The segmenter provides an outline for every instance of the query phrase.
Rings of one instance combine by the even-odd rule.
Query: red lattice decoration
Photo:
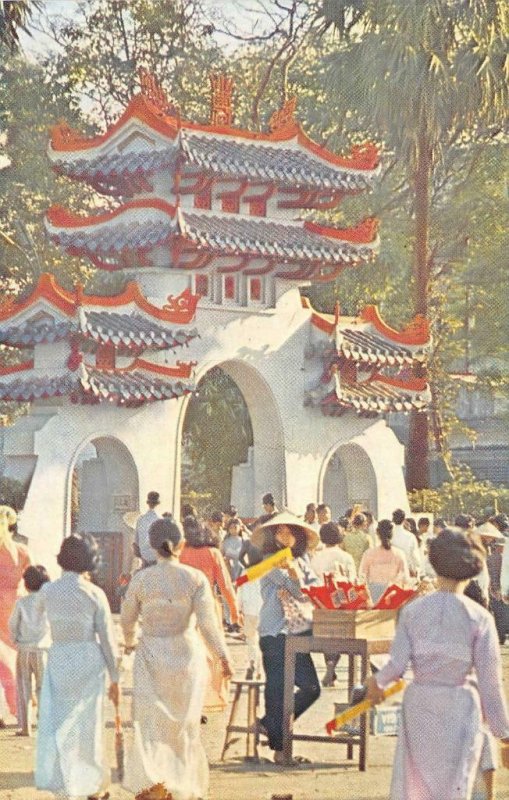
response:
[[[210,119],[211,125],[220,126],[231,126],[233,118],[233,109],[232,104],[233,88],[234,84],[232,79],[223,74],[211,73],[209,76],[211,87],[211,114]]]

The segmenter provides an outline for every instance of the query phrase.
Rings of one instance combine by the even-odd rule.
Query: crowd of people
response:
[[[247,644],[246,679],[265,679],[265,714],[257,723],[259,733],[266,736],[276,764],[283,762],[282,720],[285,646],[287,635],[310,636],[312,628],[311,604],[302,589],[333,579],[365,585],[374,605],[390,584],[427,590],[402,610],[389,660],[367,683],[368,697],[378,703],[385,688],[411,668],[414,680],[404,694],[402,727],[395,756],[391,800],[469,800],[478,767],[484,772],[488,799],[494,798],[492,778],[497,761],[490,734],[502,740],[502,763],[509,765],[509,721],[502,689],[499,645],[509,632],[509,519],[501,513],[479,521],[463,513],[450,522],[422,515],[417,520],[396,508],[389,519],[376,520],[369,510],[356,505],[334,522],[329,505],[308,503],[302,516],[278,509],[272,494],[263,495],[263,514],[246,525],[233,507],[201,517],[193,506],[182,506],[180,520],[159,512],[160,495],[152,490],[147,497],[147,510],[137,521],[133,549],[135,568],[122,601],[120,620],[126,653],[133,652],[133,741],[126,763],[124,786],[138,796],[151,787],[163,785],[173,800],[201,800],[208,792],[208,764],[199,733],[210,712],[227,707],[232,668],[225,634],[244,638]],[[91,537],[75,534],[63,540],[58,559],[63,575],[52,582],[43,565],[33,565],[29,550],[11,537],[16,515],[9,507],[0,506],[0,717],[16,713],[21,737],[31,735],[37,714],[36,786],[62,797],[107,798],[109,774],[103,751],[105,693],[117,708],[120,700],[119,657],[111,612],[104,592],[92,582],[98,561],[97,545]],[[328,657],[321,683],[312,656],[299,653],[295,671],[294,717],[302,715],[320,696],[321,686],[334,687],[338,657]],[[290,555],[256,581],[238,581],[252,567],[285,549]]]

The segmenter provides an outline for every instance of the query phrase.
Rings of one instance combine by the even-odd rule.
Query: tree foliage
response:
[[[65,95],[84,105],[87,111],[106,125],[111,124],[138,87],[138,69],[143,66],[155,74],[170,98],[180,106],[182,113],[193,119],[205,119],[208,111],[208,75],[211,69],[220,69],[226,64],[223,54],[210,38],[199,0],[112,0],[106,3],[101,0],[82,0],[74,18],[44,17],[39,22],[41,28],[51,36],[58,49],[42,63],[52,80],[55,93]]]

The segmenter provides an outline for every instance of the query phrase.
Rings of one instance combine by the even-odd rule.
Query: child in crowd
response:
[[[47,650],[51,644],[49,624],[45,614],[41,615],[36,608],[36,595],[42,585],[50,580],[47,570],[42,565],[28,566],[23,575],[24,584],[28,594],[18,599],[9,620],[9,632],[17,650],[16,673],[17,699],[17,715],[19,730],[16,735],[21,736],[30,736],[32,725],[31,713],[32,707],[32,679],[34,679],[38,703],[46,660]]]

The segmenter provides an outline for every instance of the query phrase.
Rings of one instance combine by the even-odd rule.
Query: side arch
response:
[[[319,476],[318,497],[331,506],[333,518],[337,518],[336,509],[340,514],[357,502],[365,503],[377,518],[389,518],[395,508],[401,508],[408,511],[409,506],[404,477],[404,448],[382,419],[368,428],[364,432],[347,442],[337,443],[329,449],[323,461]]]

